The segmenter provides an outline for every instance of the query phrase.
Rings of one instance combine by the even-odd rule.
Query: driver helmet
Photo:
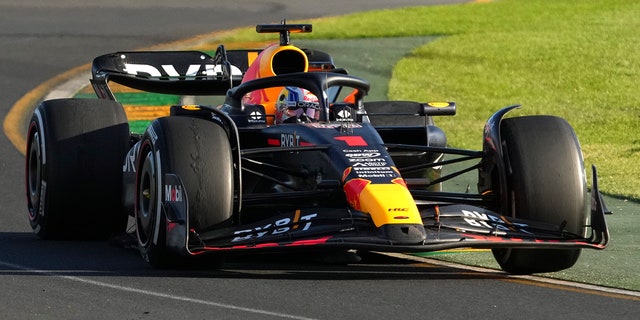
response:
[[[320,110],[318,98],[308,90],[296,87],[286,87],[281,91],[276,103],[277,109],[275,119],[275,123],[290,123],[316,121],[320,119]]]

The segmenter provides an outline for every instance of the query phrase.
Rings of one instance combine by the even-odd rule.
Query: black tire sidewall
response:
[[[224,128],[212,121],[186,116],[172,116],[157,119],[152,122],[143,136],[137,167],[141,169],[142,163],[149,152],[153,152],[153,157],[159,157],[159,168],[156,166],[156,179],[161,179],[158,185],[162,186],[155,197],[163,197],[164,181],[164,174],[176,174],[183,183],[184,193],[189,205],[189,228],[198,232],[228,222],[233,217],[233,185],[234,179],[232,154],[228,136]],[[196,260],[192,257],[179,255],[166,249],[166,217],[162,211],[155,207],[153,233],[158,232],[157,242],[150,241],[144,245],[139,237],[140,251],[144,259],[153,266],[159,268],[168,268],[183,267]],[[136,215],[139,214],[139,203],[136,199]],[[155,226],[159,226],[160,230],[154,230]],[[136,180],[140,183],[140,175]],[[136,222],[141,220],[136,216]],[[139,185],[135,192],[139,192]],[[160,219],[159,224],[155,219]]]
[[[501,125],[501,137],[507,175],[507,203],[503,206],[513,217],[565,226],[565,230],[584,237],[587,223],[587,211],[588,207],[585,172],[581,149],[575,133],[571,127],[564,119],[552,116],[528,116],[505,119]],[[500,265],[506,272],[522,274],[559,271],[573,266],[580,255],[580,249],[559,250],[555,249],[494,249],[493,254]]]
[[[125,232],[127,216],[122,209],[122,164],[129,145],[129,127],[121,105],[113,101],[90,99],[58,99],[43,102],[36,110],[30,122],[27,138],[27,150],[25,175],[30,223],[34,231],[39,237],[47,239],[104,239],[116,233]],[[32,137],[37,132],[40,136],[40,154],[47,162],[40,161],[40,184],[38,202],[30,198],[30,177],[31,172],[29,151],[32,146]],[[38,214],[33,214],[35,208]]]

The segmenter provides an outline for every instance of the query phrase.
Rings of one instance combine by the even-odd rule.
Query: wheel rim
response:
[[[42,161],[40,145],[40,139],[38,131],[36,129],[30,138],[27,162],[27,186],[29,205],[29,217],[32,221],[36,218],[39,205],[42,180]]]
[[[136,227],[139,242],[141,246],[146,247],[152,239],[155,226],[154,226],[156,214],[155,213],[156,207],[155,205],[157,197],[155,164],[153,154],[151,150],[147,150],[142,167],[141,167],[138,180],[136,208]]]

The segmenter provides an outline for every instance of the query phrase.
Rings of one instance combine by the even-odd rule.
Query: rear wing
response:
[[[206,53],[198,51],[145,51],[117,52],[103,55],[93,59],[91,83],[98,97],[102,99],[117,100],[109,86],[110,81],[135,89],[155,93],[183,95],[225,95],[227,90],[240,84],[245,73],[251,64],[262,50],[258,49],[238,50],[227,50],[221,44],[213,57]],[[310,68],[327,69],[335,68],[331,56],[321,51],[301,49],[308,55]]]
[[[93,60],[91,84],[99,98],[116,100],[108,84],[110,80],[128,87],[149,92],[182,95],[224,95],[228,89],[240,83],[249,63],[249,56],[258,54],[259,50],[242,50],[226,51],[223,46],[219,46],[214,57],[200,51],[153,51],[119,52],[102,55]]]

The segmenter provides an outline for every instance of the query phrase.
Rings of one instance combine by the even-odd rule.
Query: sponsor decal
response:
[[[183,74],[179,73],[173,65],[161,65],[159,69],[155,66],[146,64],[137,64],[125,63],[124,71],[131,75],[135,75],[153,77],[168,77],[181,78],[185,80],[195,80],[197,76],[216,76],[222,73],[222,65],[206,64],[191,64]],[[242,75],[242,71],[238,67],[231,65],[231,75]],[[124,55],[120,58],[125,59]]]
[[[263,123],[265,120],[263,114],[258,111],[254,111],[250,113],[250,114],[247,121],[250,123]]]
[[[151,124],[149,127],[148,125],[147,131],[150,136],[153,143],[154,143],[154,145],[158,138],[157,133],[156,134],[155,130]]]
[[[359,162],[353,161],[351,161],[356,163],[351,164],[354,167],[388,167],[388,164],[387,164],[385,159],[370,159],[370,161],[365,162],[357,161]]]
[[[285,147],[293,147],[298,146],[300,145],[299,141],[299,137],[296,133],[290,134],[286,134],[284,133],[280,135],[280,146]]]
[[[126,157],[125,156],[125,161],[123,167],[123,172],[130,172],[135,173],[136,171],[136,160],[138,156],[141,143],[137,142],[129,151]]]
[[[202,109],[197,105],[184,105],[180,107],[183,108],[181,109],[192,111],[196,111]]]
[[[279,138],[267,138],[267,144],[271,146],[290,147],[294,147],[303,146],[301,147],[309,146],[313,146],[313,143],[302,141],[301,140],[300,136],[295,133],[292,134],[288,133],[282,133]]]
[[[392,213],[407,213],[411,210],[407,207],[398,207],[394,208],[391,208],[387,209],[387,212]],[[398,216],[393,216],[393,219],[396,220],[405,220],[410,219],[410,217],[405,215],[396,215]]]
[[[306,123],[303,125],[314,128],[327,129],[349,128],[362,128],[362,125],[357,123],[319,123],[314,122],[310,123]]]
[[[46,146],[45,135],[41,135],[40,136],[39,131],[36,131],[35,141],[39,141],[40,143],[40,147],[41,151],[40,154],[42,162],[42,165],[45,165],[47,163],[46,150]],[[41,130],[41,128],[44,128],[43,123],[42,117],[39,109],[35,109],[34,113],[38,121],[37,130]]]
[[[354,150],[343,150],[344,153],[345,151],[345,156],[353,160],[354,159],[373,159],[381,156],[381,152],[359,152],[359,150],[355,152],[352,151]]]
[[[351,118],[351,113],[347,110],[343,110],[339,111],[337,115],[338,115],[339,118]]]
[[[222,125],[224,125],[224,122],[223,121],[219,116],[212,112],[211,115],[211,119],[216,122]]]
[[[183,190],[181,185],[165,185],[164,188],[165,201],[170,202],[182,202],[183,200]]]
[[[235,242],[259,239],[266,236],[273,236],[294,231],[306,231],[311,228],[313,219],[317,217],[317,213],[302,215],[300,214],[300,210],[297,210],[293,218],[286,217],[277,220],[272,223],[269,223],[263,226],[259,226],[249,229],[238,230],[234,232],[235,237],[230,242]]]
[[[376,149],[368,149],[343,149],[342,151],[349,162],[352,169],[357,175],[359,177],[367,179],[376,178],[397,178],[400,174],[390,164],[386,158],[382,156],[381,151]]]
[[[505,220],[500,217],[491,214],[476,212],[478,211],[460,210],[464,216],[464,221],[470,226],[494,230],[496,234],[504,234],[504,231],[517,231],[525,233],[532,234],[525,229],[529,225],[522,223],[516,223]]]
[[[387,166],[379,167],[358,167],[354,166],[353,168],[359,177],[370,179],[373,178],[394,178],[398,176],[391,168]]]
[[[44,209],[46,196],[47,188],[47,182],[43,180],[41,182],[41,186],[39,203],[38,210],[38,214],[43,217],[45,216],[45,211]]]
[[[306,110],[308,108],[316,109],[318,105],[318,103],[317,102],[305,101],[288,101],[287,104],[289,107],[293,107],[302,108]],[[305,96],[305,100],[307,100],[306,95]]]
[[[336,115],[336,121],[341,122],[350,122],[354,121],[352,117],[352,115],[350,111],[346,109],[344,109],[339,111],[338,111]]]

